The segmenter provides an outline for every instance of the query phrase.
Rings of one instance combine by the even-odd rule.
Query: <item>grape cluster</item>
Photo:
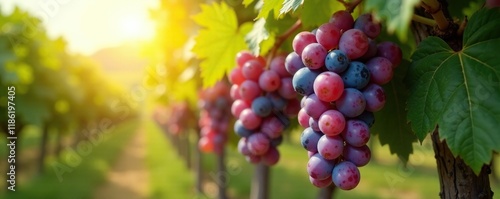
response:
[[[277,163],[280,156],[276,146],[281,144],[283,138],[282,133],[289,124],[289,117],[296,115],[300,107],[300,102],[297,98],[297,95],[292,86],[292,76],[285,68],[285,55],[279,55],[273,58],[269,65],[269,69],[266,69],[266,60],[260,56],[255,56],[246,50],[238,53],[236,58],[237,66],[233,69],[229,75],[229,80],[233,84],[230,91],[231,95],[234,101],[231,107],[231,112],[237,119],[234,125],[234,131],[240,138],[238,145],[238,151],[245,156],[247,161],[255,164],[261,162],[266,165],[271,166]]]
[[[389,82],[393,76],[393,70],[400,64],[402,57],[401,49],[395,44],[391,42],[382,42],[377,44],[374,40],[380,33],[381,25],[369,14],[360,15],[355,21],[348,11],[339,11],[333,14],[329,22],[310,32],[305,31],[297,34],[293,40],[293,47],[294,51],[287,56],[285,64],[287,71],[293,75],[292,84],[295,91],[303,96],[298,117],[299,124],[306,129],[301,133],[301,143],[308,152],[309,158],[307,169],[312,184],[318,187],[325,187],[333,183],[341,189],[348,190],[355,188],[360,180],[360,173],[358,168],[367,164],[372,156],[370,150],[366,145],[370,137],[369,129],[374,123],[374,112],[381,110],[385,104],[385,93],[381,86]]]
[[[201,136],[198,145],[202,152],[214,152],[218,154],[222,152],[224,145],[227,141],[227,133],[229,125],[230,115],[230,110],[229,105],[232,101],[229,94],[229,86],[224,82],[221,81],[216,83],[213,87],[202,90],[199,95],[200,95],[199,107],[201,108],[199,122]]]

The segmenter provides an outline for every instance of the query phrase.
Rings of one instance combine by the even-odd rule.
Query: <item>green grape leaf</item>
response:
[[[302,8],[299,10],[301,11],[300,18],[304,27],[309,28],[314,28],[319,26],[329,21],[333,13],[344,8],[342,4],[337,1],[312,0],[304,1]]]
[[[236,14],[229,6],[224,3],[214,3],[210,5],[201,5],[201,12],[193,17],[194,21],[205,29],[200,30],[195,39],[196,43],[192,50],[198,58],[203,59],[200,64],[201,72],[204,86],[210,86],[214,84],[219,80],[223,78],[225,73],[229,73],[231,69],[235,66],[235,55],[241,50],[246,49],[245,36],[252,28],[251,24],[243,24],[240,28],[238,25]]]
[[[280,10],[282,6],[283,0],[263,0],[263,5],[257,17],[258,18],[266,18],[268,17],[270,12],[273,11],[272,13],[276,19],[280,17]]]
[[[304,0],[285,0],[284,4],[283,2],[283,6],[280,10],[280,15],[285,14],[293,10],[294,11],[296,11],[304,2]]]
[[[438,126],[440,138],[445,140],[453,154],[461,157],[477,174],[481,169],[482,165],[490,162],[492,157],[492,151],[500,151],[499,141],[500,135],[495,131],[500,128],[500,79],[500,60],[497,55],[500,50],[500,20],[500,13],[498,9],[482,9],[472,16],[465,30],[463,37],[463,48],[457,52],[451,49],[447,43],[436,37],[430,37],[421,42],[412,57],[413,61],[408,76],[411,93],[407,104],[408,112],[408,119],[411,123],[411,127],[417,136],[421,140]]]
[[[271,36],[269,32],[266,28],[266,19],[262,18],[261,18],[254,23],[252,31],[251,31],[246,35],[245,40],[247,43],[249,48],[253,54],[257,55],[261,53],[261,52],[265,52],[269,50],[272,46],[272,43],[274,43],[274,37],[269,37]],[[268,40],[273,40],[270,42],[262,42]],[[267,44],[271,43],[271,45]],[[263,49],[261,48],[264,47]]]
[[[242,2],[245,7],[247,7],[255,1],[256,0],[243,0],[243,2]]]
[[[364,11],[369,12],[373,11],[376,17],[386,21],[387,29],[391,33],[395,32],[399,39],[406,42],[407,33],[410,26],[411,18],[414,12],[414,7],[421,1],[417,0],[389,0],[391,1],[383,0],[371,0],[369,1],[365,1],[364,5]]]
[[[408,61],[404,60],[396,70],[395,70],[393,78],[390,82],[383,86],[386,97],[386,102],[383,109],[375,113],[376,120],[374,125],[371,129],[371,132],[378,135],[381,145],[388,144],[391,154],[395,154],[405,163],[407,162],[411,153],[413,153],[413,147],[412,143],[417,140],[409,125],[407,123],[406,117],[407,113],[405,108],[408,97],[408,91],[403,82],[404,76],[406,75],[409,63]]]

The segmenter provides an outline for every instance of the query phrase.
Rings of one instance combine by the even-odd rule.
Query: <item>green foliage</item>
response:
[[[296,11],[304,2],[304,0],[285,0],[284,4],[283,2],[283,6],[280,10],[280,14],[284,14],[289,12],[292,11]]]
[[[263,0],[263,5],[257,17],[258,18],[264,18],[268,17],[270,12],[272,13],[272,16],[276,17],[274,18],[279,18],[280,16],[280,10],[282,6],[283,0]]]
[[[500,31],[500,13],[498,9],[487,10],[483,9],[476,13],[471,19],[465,30],[463,38],[463,48],[456,52],[449,47],[447,43],[436,37],[429,37],[422,42],[412,57],[413,61],[408,76],[411,92],[408,102],[408,118],[414,131],[420,140],[424,139],[427,134],[431,132],[438,126],[440,138],[446,140],[453,154],[460,156],[477,174],[481,169],[482,165],[490,163],[492,156],[492,151],[500,151],[500,147],[497,143],[500,139],[500,135],[495,130],[500,128],[500,74],[500,60],[495,52],[500,51],[500,35],[496,34]]]
[[[205,28],[205,29],[200,30],[195,39],[196,43],[192,50],[197,56],[199,58],[204,60],[200,63],[201,73],[204,86],[210,86],[214,84],[219,80],[223,78],[225,73],[229,73],[235,64],[234,59],[236,54],[241,50],[246,49],[245,36],[251,29],[251,24],[244,24],[239,28],[235,11],[224,3],[219,4],[214,3],[210,5],[201,5],[202,12],[193,17],[196,23]]]
[[[273,45],[275,40],[274,35],[273,33],[272,36],[266,28],[266,19],[261,18],[254,23],[252,31],[251,31],[246,35],[245,40],[247,43],[250,50],[257,55],[262,53],[260,52],[266,52],[271,49]],[[262,41],[267,41],[265,42]]]
[[[337,1],[333,1],[315,0],[308,0],[304,1],[303,5],[300,11],[300,18],[302,21],[304,27],[312,29],[317,27],[324,23],[328,22],[333,13],[344,8],[342,4]]]
[[[387,30],[390,32],[395,32],[400,39],[400,40],[404,41],[408,40],[406,39],[407,33],[410,26],[411,18],[414,12],[414,6],[420,2],[419,0],[393,0],[389,1],[383,0],[369,0],[364,2],[364,11],[367,12],[373,11],[376,17],[383,19],[387,25]]]

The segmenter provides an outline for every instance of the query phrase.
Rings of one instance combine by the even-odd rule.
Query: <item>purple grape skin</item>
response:
[[[337,158],[343,153],[344,149],[344,141],[340,135],[336,136],[331,136],[323,135],[318,142],[317,149],[319,154],[325,159],[329,160],[333,160]]]
[[[325,60],[326,54],[327,56],[327,51],[321,44],[317,43],[312,43],[308,45],[304,48],[304,49],[301,56],[303,62],[305,66],[311,69],[318,69],[324,66]]]
[[[310,127],[305,129],[304,130],[301,135],[301,143],[304,148],[308,151],[313,152],[317,152],[317,144],[319,140],[323,134],[321,132],[315,131],[311,128]]]
[[[366,88],[364,88],[362,92],[364,96],[366,101],[366,105],[365,109],[368,111],[372,112],[376,112],[382,109],[384,106],[386,102],[386,98],[385,93],[382,87],[376,84],[371,83],[373,84],[369,84]]]
[[[321,180],[315,179],[310,176],[309,175],[309,179],[312,185],[316,186],[318,188],[323,188],[327,187],[333,183],[330,175],[328,178]]]
[[[288,72],[289,73],[293,75],[300,69],[306,67],[303,63],[301,58],[296,52],[292,52],[286,57],[285,62],[285,67]]]
[[[265,96],[270,99],[272,104],[273,109],[281,111],[285,108],[287,104],[287,100],[280,96],[278,93],[274,92],[273,93],[269,93]]]
[[[340,11],[335,12],[330,19],[329,22],[334,24],[343,32],[344,32],[352,28],[354,24],[354,20],[351,14],[348,12],[344,10],[340,10]]]
[[[343,152],[343,156],[346,160],[351,162],[357,166],[357,167],[361,167],[367,165],[371,158],[371,152],[368,146],[364,145],[360,147],[355,147],[350,145],[346,145]]]
[[[238,142],[237,148],[238,152],[242,153],[241,154],[246,156],[247,155],[251,155],[251,153],[248,149],[247,143],[247,139],[243,137],[244,138],[240,138],[240,140]]]
[[[343,51],[339,50],[334,50],[330,52],[326,55],[325,62],[325,66],[328,70],[336,73],[339,74],[345,71],[349,65],[350,61],[346,54]]]
[[[371,82],[381,85],[383,85],[387,83],[391,80],[393,76],[393,72],[392,63],[387,59],[383,57],[375,57],[371,59],[366,63],[366,66],[370,73],[370,78]]]
[[[367,36],[360,30],[356,29],[352,29],[348,30],[343,33],[339,42],[339,49],[345,52],[349,59],[353,60],[359,58],[365,54],[368,49],[369,45],[369,41]]]
[[[359,184],[360,178],[360,173],[358,168],[352,163],[348,161],[344,161],[334,166],[332,173],[332,180],[334,184],[338,187],[343,190],[350,190],[354,188]]]
[[[247,137],[253,134],[254,132],[254,131],[247,129],[244,127],[240,120],[237,120],[234,125],[234,132],[240,137]]]
[[[361,62],[357,61],[354,61],[349,64],[349,66],[346,71],[344,71],[341,75],[345,88],[355,88],[359,90],[360,89],[364,88],[370,81],[370,79],[371,75],[369,70],[366,65]]]
[[[247,145],[250,152],[254,155],[260,155],[258,156],[265,154],[268,150],[270,146],[270,141],[268,137],[265,134],[258,132],[251,135],[247,138]]]
[[[360,58],[360,59],[365,60],[371,59],[371,58],[376,56],[377,54],[377,44],[375,40],[371,39],[369,39],[369,46],[367,52],[361,57]]]
[[[273,105],[272,107],[272,103],[270,99],[264,96],[260,96],[253,100],[251,107],[253,112],[257,115],[261,117],[265,117],[269,115],[271,112]]]
[[[366,101],[363,95],[359,90],[352,88],[346,88],[341,96],[336,102],[336,106],[339,112],[343,114],[347,117],[355,117],[361,114],[362,114],[365,109],[366,103]]]
[[[294,75],[292,79],[292,84],[295,91],[296,92],[301,95],[306,96],[310,95],[310,94],[314,93],[313,85],[316,78],[320,73],[321,72],[310,70],[309,68],[305,67],[300,69],[294,74]]]
[[[386,42],[382,42],[377,45],[377,56],[384,57],[388,59],[392,63],[392,67],[393,69],[398,67],[401,62],[402,58],[402,51],[400,47],[396,44],[392,42],[388,41],[384,41]]]
[[[355,118],[353,119],[357,119],[362,121],[366,123],[370,129],[374,124],[375,122],[375,118],[373,112],[365,111],[363,113]]]
[[[360,147],[367,144],[370,138],[370,133],[368,125],[362,121],[352,119],[354,120],[348,120],[346,124],[346,127],[342,133],[342,136],[347,144],[358,147]]]
[[[318,120],[315,119],[311,117],[309,119],[309,127],[313,129],[315,131],[321,131],[319,127]]]
[[[303,107],[308,115],[312,118],[319,119],[319,118],[321,115],[322,114],[330,108],[330,103],[322,101],[314,94],[310,94],[312,95],[307,96],[306,101],[305,99],[304,107]]]
[[[276,165],[280,158],[280,154],[278,150],[274,147],[270,147],[268,151],[263,155],[262,155],[261,159],[262,163],[266,165],[267,166],[271,166]]]
[[[292,46],[294,50],[298,55],[302,56],[303,51],[306,46],[312,43],[316,43],[316,37],[313,33],[305,31],[298,33],[294,38],[292,42]]]
[[[369,37],[372,39],[376,38],[380,33],[381,29],[381,25],[379,22],[375,21],[374,17],[369,13],[366,13],[361,15],[355,20],[354,25],[354,29],[358,29],[362,31]]]
[[[332,172],[334,168],[334,164],[332,162],[325,159],[319,154],[314,154],[309,160],[307,164],[307,171],[310,177],[320,180],[326,179],[332,176]]]
[[[280,77],[291,77],[291,75],[286,69],[285,63],[286,57],[283,55],[278,55],[272,59],[270,64],[269,65],[269,69],[276,72]]]

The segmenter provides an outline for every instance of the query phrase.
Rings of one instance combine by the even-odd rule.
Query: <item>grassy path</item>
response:
[[[148,197],[149,189],[149,173],[145,164],[146,152],[146,138],[145,132],[141,127],[135,134],[128,144],[124,148],[111,170],[107,173],[106,181],[103,185],[99,187],[95,193],[94,199],[142,199]]]

